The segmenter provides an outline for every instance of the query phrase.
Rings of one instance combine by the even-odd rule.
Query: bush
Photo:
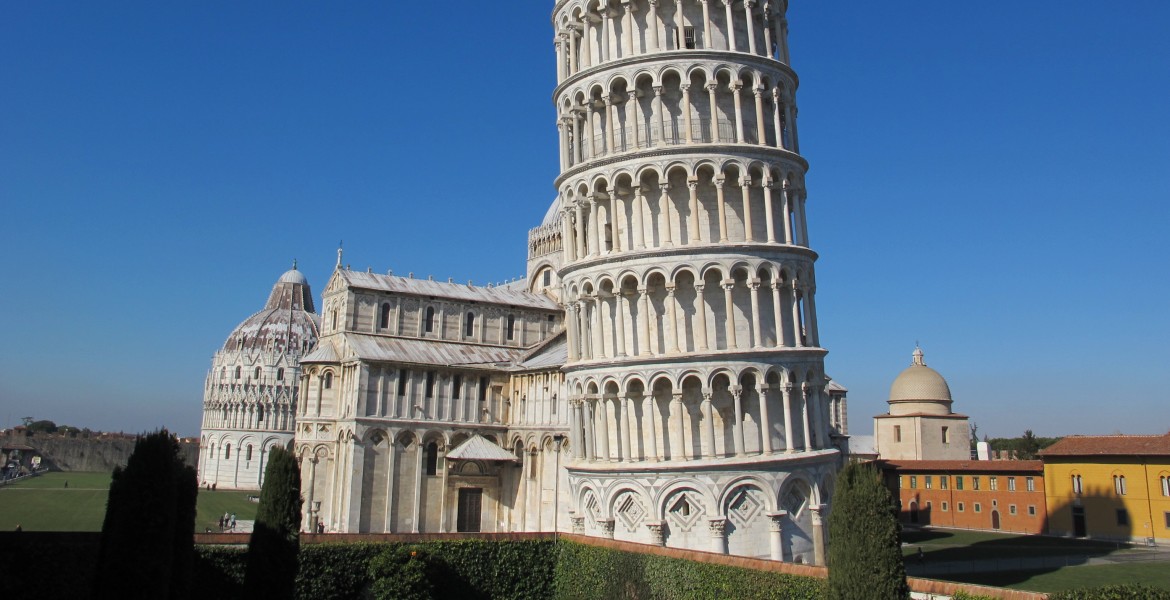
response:
[[[830,538],[833,542],[830,547],[828,586],[830,600],[851,600],[859,598],[878,600],[900,600],[910,597],[900,544],[900,528],[890,491],[882,484],[879,472],[871,466],[852,462],[839,473],[833,508],[829,518]]]
[[[1080,590],[1072,590],[1059,592],[1049,595],[1049,600],[1170,600],[1170,591],[1158,589],[1138,584],[1127,584]]]
[[[440,581],[443,569],[439,557],[432,557],[428,550],[419,545],[400,545],[387,549],[370,561],[369,573],[374,581],[371,590],[376,600],[431,600],[435,598],[433,581]]]
[[[291,452],[275,446],[269,456],[253,531],[250,537],[244,586],[246,595],[250,598],[284,600],[294,597],[298,572],[299,539],[302,501],[300,490],[300,472],[296,457]]]

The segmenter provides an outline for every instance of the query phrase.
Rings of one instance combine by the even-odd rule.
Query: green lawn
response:
[[[920,546],[928,562],[942,562],[1041,556],[1103,556],[1128,548],[1114,543],[1064,538],[956,530],[923,529],[903,532],[903,555],[908,558],[915,557]]]
[[[1170,590],[1170,567],[1164,562],[1149,562],[1070,567],[1040,572],[1004,572],[957,574],[947,579],[954,581],[1048,593],[1060,591],[1132,583],[1140,583],[1154,587]]]
[[[0,530],[11,531],[19,524],[25,531],[100,531],[104,516],[110,479],[110,473],[53,472],[12,485],[0,487]],[[208,528],[216,530],[218,517],[226,513],[235,513],[238,520],[253,520],[258,504],[247,501],[247,497],[258,492],[212,491],[200,490],[198,497],[196,531],[201,532]]]

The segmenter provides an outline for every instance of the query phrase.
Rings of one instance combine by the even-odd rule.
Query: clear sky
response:
[[[9,2],[0,7],[0,305],[6,319],[0,345],[0,427],[30,416],[94,428],[133,431],[164,425],[186,436],[199,432],[203,380],[213,354],[236,324],[261,307],[274,281],[296,258],[318,294],[332,269],[339,239],[353,268],[493,283],[523,275],[526,231],[539,221],[553,197],[557,140],[551,96],[555,78],[551,1],[351,2]],[[1170,234],[1170,3],[1165,1],[987,0],[982,2],[793,0],[789,15],[803,151],[808,160],[810,238],[819,253],[817,303],[828,372],[849,388],[851,431],[865,435],[917,342],[950,384],[957,404],[986,434],[1163,433],[1170,429]]]

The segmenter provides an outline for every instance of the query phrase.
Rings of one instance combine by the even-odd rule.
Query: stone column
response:
[[[701,404],[701,409],[703,421],[703,426],[701,430],[701,444],[704,458],[714,458],[716,453],[714,431],[712,403],[712,392],[705,388],[702,393],[703,397]]]
[[[593,36],[591,15],[587,14],[583,16],[583,30],[581,46],[582,64],[582,69],[587,68],[593,65],[592,48],[591,49]]]
[[[781,18],[777,20],[777,41],[780,51],[781,61],[786,64],[790,64],[790,58],[787,38],[788,26],[786,18]]]
[[[748,46],[750,54],[758,54],[756,42],[753,9],[756,3],[755,0],[744,0],[744,6],[747,23]]]
[[[691,244],[703,241],[703,237],[698,228],[698,179],[687,179],[687,190],[689,194],[689,198],[690,214],[687,220],[687,243]],[[689,123],[686,130],[690,130]]]
[[[422,486],[425,480],[425,474],[423,468],[423,459],[425,447],[420,439],[419,445],[415,453],[415,480],[413,504],[413,514],[412,533],[421,533],[420,525],[422,510]]]
[[[606,144],[606,154],[612,154],[617,152],[615,129],[615,108],[612,94],[605,94],[602,98],[605,106],[606,120],[606,134],[605,138]]]
[[[766,2],[762,22],[765,45],[765,53],[768,58],[775,59],[772,41],[773,36],[772,31],[772,19],[769,13],[768,5]]]
[[[807,224],[806,201],[806,193],[802,188],[797,191],[797,203],[796,201],[797,219],[800,231],[801,244],[806,247],[811,247],[808,232]]]
[[[610,59],[610,42],[613,37],[613,29],[611,23],[608,6],[602,6],[600,10],[600,14],[602,21],[601,43],[600,46],[601,62],[608,62]]]
[[[766,131],[763,104],[763,89],[759,88],[754,91],[756,116],[757,136],[757,144],[762,145],[766,145]]]
[[[792,396],[794,388],[793,384],[788,383],[781,386],[784,414],[785,440],[786,444],[786,453],[795,453],[795,448],[792,413]]]
[[[773,88],[772,92],[773,104],[773,116],[776,148],[788,149],[784,141],[783,130],[781,122],[781,104],[779,88]]]
[[[786,180],[781,183],[781,202],[783,219],[784,239],[784,244],[791,245],[794,243],[791,219],[791,212],[792,208],[791,201],[791,188]]]
[[[696,312],[698,319],[698,325],[696,333],[696,349],[704,351],[709,349],[707,333],[706,306],[704,291],[706,285],[702,283],[695,283],[696,295]]]
[[[733,96],[735,127],[735,143],[746,143],[744,132],[744,123],[742,111],[742,98],[741,93],[742,85],[738,82],[731,85]]]
[[[589,461],[593,461],[597,459],[597,441],[595,417],[595,412],[589,397],[585,397],[581,400],[582,418],[585,438],[588,446],[586,456]]]
[[[573,150],[575,158],[574,164],[579,164],[583,162],[584,148],[583,127],[582,129],[583,120],[580,113],[574,111],[572,117],[574,121],[576,135],[573,142],[574,148]]]
[[[662,332],[667,344],[667,354],[678,354],[680,349],[677,340],[678,321],[677,318],[677,301],[675,296],[676,286],[672,284],[666,286],[667,292],[666,303],[668,311],[669,325],[669,330]]]
[[[736,456],[743,456],[746,454],[745,445],[745,440],[743,424],[743,415],[742,398],[743,390],[741,386],[737,385],[732,385],[729,389],[733,397],[735,421],[733,425],[733,434]]]
[[[783,549],[783,522],[787,515],[786,511],[780,510],[780,511],[764,513],[769,519],[770,559],[775,561],[784,562]]]
[[[662,86],[654,86],[653,89],[655,95],[654,100],[654,110],[656,117],[656,123],[658,131],[659,142],[655,146],[660,146],[667,145],[665,122],[666,124],[666,118],[664,106],[662,98],[664,90]]]
[[[791,296],[790,317],[792,321],[792,328],[795,347],[799,348],[804,347],[803,335],[800,318],[800,303],[798,283],[794,279],[791,289]]]
[[[708,519],[711,542],[711,547],[710,551],[719,554],[727,554],[727,542],[725,530],[727,519],[722,517]]]
[[[666,522],[660,521],[651,521],[645,523],[650,535],[651,544],[662,547],[665,547],[664,527]]]
[[[735,0],[723,0],[725,8],[725,16],[728,29],[728,39],[727,37],[728,50],[733,52],[737,51],[737,42],[735,34],[735,29],[733,17],[732,6]]]
[[[827,505],[811,505],[809,508],[811,512],[813,530],[812,535],[814,547],[814,563],[817,567],[826,565],[826,544],[823,513]]]
[[[683,0],[675,0],[675,8],[674,17],[675,23],[676,45],[675,50],[685,49],[685,32],[683,22],[683,14],[682,4]]]
[[[810,420],[809,393],[809,386],[805,382],[800,388],[800,401],[802,416],[802,420],[801,424],[803,429],[804,451],[815,449],[812,438],[812,432]]]
[[[777,280],[772,282],[771,287],[773,295],[773,307],[775,327],[775,340],[774,347],[784,347],[786,331],[785,320],[783,316],[781,283]]]
[[[657,437],[658,419],[656,414],[656,402],[653,397],[652,393],[646,393],[643,397],[643,434],[647,436],[647,442],[644,446],[645,458],[650,461],[659,461],[662,457]]]
[[[623,21],[623,48],[621,54],[623,58],[636,54],[634,43],[633,30],[635,25],[633,15],[633,6],[632,2],[628,1],[624,6],[625,10]]]
[[[640,106],[638,102],[637,89],[628,90],[626,100],[627,108],[632,114],[630,118],[632,134],[631,136],[632,142],[632,151],[641,148],[640,140],[641,128],[639,121]]]
[[[761,453],[767,455],[773,454],[773,449],[771,436],[772,430],[772,424],[769,412],[769,403],[768,392],[774,387],[764,384],[759,384],[757,390],[759,397],[759,402],[761,426]]]
[[[645,234],[643,224],[643,199],[642,190],[640,185],[635,185],[632,208],[634,233],[634,248],[639,250],[646,248],[645,239]]]
[[[600,458],[605,461],[611,461],[612,457],[609,446],[610,431],[609,430],[608,405],[608,396],[604,394],[598,396],[598,405],[599,409],[598,416],[600,420],[599,437],[599,450]]]
[[[673,247],[672,232],[673,212],[672,207],[673,201],[669,195],[670,183],[662,183],[660,186],[660,201],[663,211],[663,223],[661,239],[664,247]]]
[[[599,202],[595,193],[589,197],[589,222],[588,224],[589,232],[588,236],[589,256],[597,256],[601,254],[601,246],[602,240],[600,232],[599,209]]]
[[[567,140],[568,136],[566,131],[567,127],[566,123],[562,120],[558,119],[556,124],[558,131],[558,146],[560,157],[560,167],[562,171],[566,170],[569,165],[568,162],[567,147],[568,149]]]
[[[725,335],[727,342],[727,350],[735,350],[738,346],[736,335],[734,303],[733,302],[733,294],[734,280],[724,280],[723,285],[725,296],[725,308],[726,312],[725,329]]]
[[[593,100],[591,98],[586,100],[585,109],[587,136],[585,139],[589,153],[589,159],[594,159],[598,157],[598,153],[596,145],[596,139],[594,121],[594,108],[592,104]]]
[[[638,319],[639,329],[638,354],[642,356],[649,356],[653,354],[652,345],[650,341],[649,326],[650,314],[649,291],[649,287],[642,287],[637,290],[639,297],[639,312]]]
[[[628,414],[628,398],[624,395],[620,395],[612,396],[615,406],[614,420],[618,428],[620,446],[618,460],[623,460],[628,462],[632,460],[631,447],[631,437],[628,425],[629,421]]]
[[[806,338],[805,342],[807,347],[818,347],[814,335],[814,330],[811,309],[812,285],[806,284],[803,289],[803,296],[804,322]]]
[[[709,2],[712,0],[699,0],[702,4],[702,8],[704,24],[703,35],[703,49],[711,49],[711,42],[710,44],[712,28],[710,16],[710,11]]]
[[[626,449],[624,457],[627,462],[635,462],[637,459],[637,453],[636,449],[637,437],[640,433],[638,427],[634,406],[634,399],[628,392],[621,396],[623,399],[622,419],[623,441],[626,445]]]
[[[717,208],[719,231],[719,243],[725,243],[728,241],[726,211],[723,185],[726,179],[718,178],[713,181],[716,187],[717,199]]]
[[[719,133],[718,122],[717,93],[718,83],[709,83],[707,87],[709,94],[709,101],[710,107],[709,112],[710,126],[710,139],[704,141],[714,143],[721,142]],[[703,5],[706,6],[706,1]]]
[[[753,223],[751,201],[751,179],[745,175],[741,182],[742,204],[744,215],[745,241],[750,242],[754,242]]]
[[[760,284],[759,280],[753,280],[749,282],[749,287],[751,298],[752,320],[752,333],[754,338],[752,348],[763,348],[762,339],[761,317],[759,303],[759,294]]]
[[[815,303],[815,296],[816,288],[815,284],[809,284],[805,298],[807,318],[806,326],[811,331],[810,336],[809,345],[813,347],[819,347],[819,329],[817,323],[817,315]]]
[[[598,521],[602,531],[602,536],[607,539],[614,539],[615,525],[615,519],[611,518],[606,518]]]
[[[794,125],[794,114],[792,104],[792,100],[789,96],[784,99],[785,123],[787,126],[787,142],[785,149],[798,153]]]
[[[763,185],[765,204],[766,232],[767,238],[767,242],[773,244],[777,242],[775,234],[773,189],[773,184],[769,181],[765,181]]]
[[[554,44],[556,52],[557,70],[557,81],[559,82],[564,80],[566,76],[566,53],[568,42],[568,34],[564,33],[558,32]]]
[[[596,294],[588,298],[592,306],[590,313],[589,323],[592,335],[591,346],[591,357],[595,359],[607,357],[603,339],[602,302],[600,296]]]
[[[624,295],[620,289],[615,291],[614,295],[615,301],[615,325],[614,329],[615,337],[615,356],[621,358],[627,356],[626,347],[626,332],[624,315],[625,311],[625,300]]]
[[[671,460],[688,460],[688,454],[684,448],[683,423],[682,413],[683,409],[681,392],[673,392],[670,404],[670,412]]]
[[[657,12],[659,0],[649,0],[649,12],[646,20],[650,35],[649,47],[646,52],[654,52],[662,50],[659,33],[659,21]]]
[[[576,246],[575,259],[582,259],[587,256],[585,224],[582,201],[578,199],[574,204],[575,222],[574,220],[575,232],[574,239]]]
[[[826,447],[825,442],[825,430],[819,392],[819,386],[805,384],[807,385],[806,399],[805,400],[810,417],[813,445],[814,449],[822,449]]]
[[[684,112],[684,122],[685,128],[684,137],[685,141],[688,145],[693,143],[693,133],[692,116],[690,94],[690,83],[680,85],[683,94],[682,101],[682,108]]]

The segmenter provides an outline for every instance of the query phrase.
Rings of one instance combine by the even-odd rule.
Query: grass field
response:
[[[1164,562],[1144,562],[1140,563],[1069,567],[1041,572],[1004,572],[959,574],[947,579],[953,581],[1047,593],[1068,590],[1132,583],[1140,583],[1170,591],[1170,567]]]
[[[1041,556],[1103,556],[1128,548],[1114,543],[1088,540],[958,530],[923,529],[903,531],[903,556],[908,558],[916,555],[920,546],[928,562],[942,562]]]
[[[11,531],[19,524],[25,531],[100,531],[104,516],[111,474],[105,473],[54,472],[12,485],[0,487],[0,530]],[[258,505],[246,499],[257,492],[215,491],[199,490],[195,531],[202,532],[209,528],[216,531],[218,518],[225,513],[235,513],[238,520],[253,520]]]

